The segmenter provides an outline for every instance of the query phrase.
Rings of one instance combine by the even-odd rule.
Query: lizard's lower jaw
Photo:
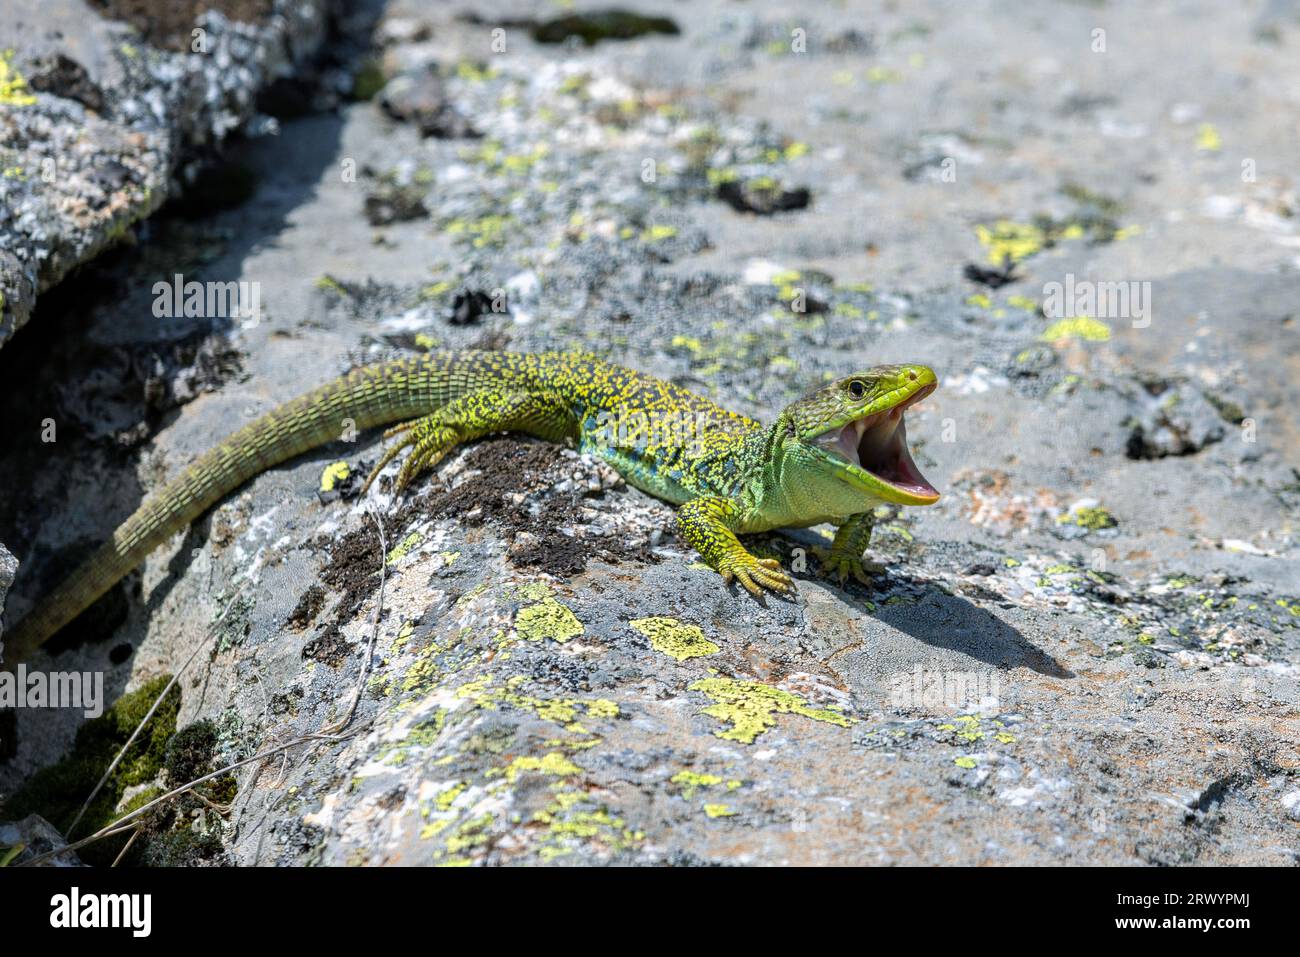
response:
[[[831,457],[842,461],[847,467],[840,470],[840,478],[865,492],[898,504],[927,505],[939,500],[940,494],[924,477],[914,462],[906,441],[905,409],[933,391],[932,386],[920,391],[895,407],[849,422],[841,428],[825,433],[814,440],[816,445]]]

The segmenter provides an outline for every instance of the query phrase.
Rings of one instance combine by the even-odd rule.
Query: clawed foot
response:
[[[814,548],[813,553],[820,561],[823,574],[835,580],[842,588],[851,576],[859,584],[869,586],[873,584],[872,574],[882,570],[882,567],[874,564],[868,565],[860,557],[828,548]]]
[[[761,596],[765,589],[785,595],[793,595],[796,589],[793,580],[786,574],[776,559],[759,559],[745,551],[733,556],[729,556],[722,561],[718,570],[726,584],[730,584],[733,579],[737,580],[747,591],[756,596]]]
[[[388,438],[403,435],[402,440],[389,448],[368,476],[361,490],[361,495],[365,495],[371,485],[386,466],[407,447],[411,448],[395,480],[394,493],[401,494],[413,479],[434,466],[457,444],[459,437],[453,429],[442,423],[434,414],[393,427],[384,433],[384,438]]]

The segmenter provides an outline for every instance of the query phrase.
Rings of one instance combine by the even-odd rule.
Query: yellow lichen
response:
[[[1058,524],[1073,524],[1088,530],[1093,531],[1116,527],[1119,523],[1108,510],[1100,506],[1081,506],[1057,517]]]
[[[1045,341],[1054,341],[1064,339],[1080,339],[1090,341],[1104,342],[1110,340],[1111,332],[1109,325],[1095,318],[1083,316],[1062,319],[1052,324],[1039,337]]]
[[[549,594],[543,600],[519,610],[515,619],[515,629],[520,637],[529,641],[540,641],[548,638],[560,643],[585,634],[585,628],[570,609]]]
[[[812,708],[800,697],[784,690],[756,682],[717,677],[700,680],[690,685],[689,690],[702,692],[714,700],[715,704],[703,709],[701,713],[729,723],[730,727],[714,733],[717,737],[749,744],[776,724],[776,714],[797,714],[811,719],[844,727],[851,726],[852,720],[835,710]]]
[[[682,797],[688,800],[693,797],[698,789],[710,787],[720,783],[723,778],[710,774],[704,774],[685,770],[676,774],[670,779],[672,783],[682,786]]]
[[[551,751],[539,758],[532,756],[522,756],[515,759],[504,771],[508,781],[513,784],[520,773],[532,771],[555,776],[565,777],[582,773],[582,769],[571,761],[560,751]]]
[[[577,841],[594,841],[611,852],[622,852],[632,849],[644,839],[644,833],[628,827],[622,818],[614,816],[603,805],[590,810],[577,807],[590,799],[585,793],[561,789],[547,807],[533,815],[532,822],[547,825],[545,840],[537,852],[544,861],[571,854]]]
[[[644,230],[641,235],[641,242],[655,242],[674,237],[678,232],[677,227],[662,225],[654,225]]]
[[[467,788],[467,782],[457,782],[457,783],[445,789],[435,796],[434,800],[435,806],[439,811],[446,811],[451,808],[457,797]]]
[[[705,813],[709,818],[718,818],[735,816],[737,812],[725,804],[706,804],[702,807]]]
[[[326,466],[321,475],[320,482],[320,492],[332,492],[339,483],[347,480],[350,474],[350,470],[347,461],[339,461]]]
[[[1216,127],[1210,123],[1202,123],[1197,127],[1196,142],[1196,150],[1207,152],[1218,152],[1222,147],[1222,139]]]
[[[714,654],[721,650],[718,645],[706,638],[698,626],[685,624],[671,617],[650,617],[630,621],[629,625],[647,638],[656,650],[679,661]]]
[[[36,103],[36,97],[29,93],[25,78],[12,66],[12,59],[15,53],[14,49],[7,49],[0,53],[0,104],[15,106],[27,106]]]
[[[1045,231],[1038,225],[1001,220],[991,226],[980,224],[976,226],[976,234],[980,243],[986,248],[989,262],[994,265],[1018,262],[1040,251],[1048,241]]]
[[[457,689],[457,697],[470,700],[478,707],[487,710],[494,710],[500,705],[506,705],[533,713],[544,720],[552,721],[564,726],[566,730],[576,733],[591,734],[577,721],[580,711],[590,718],[605,719],[617,717],[620,712],[617,704],[607,699],[594,699],[587,701],[564,698],[548,699],[522,694],[515,690],[525,679],[521,676],[515,676],[508,680],[504,689],[492,687],[491,678],[484,678],[469,682]]]
[[[422,541],[422,535],[418,532],[412,532],[390,551],[386,559],[387,565],[393,565],[403,558]]]

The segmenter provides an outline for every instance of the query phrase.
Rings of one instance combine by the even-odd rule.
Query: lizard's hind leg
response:
[[[395,492],[401,492],[415,478],[438,463],[449,452],[458,445],[494,432],[523,431],[556,442],[576,433],[577,423],[567,405],[554,395],[489,390],[464,395],[431,414],[389,429],[386,435],[402,434],[402,440],[387,450],[366,481],[362,491],[363,495],[382,469],[405,448],[414,446],[402,465],[395,483]]]

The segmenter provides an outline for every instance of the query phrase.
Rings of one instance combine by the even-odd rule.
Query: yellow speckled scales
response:
[[[501,352],[436,353],[361,368],[278,407],[238,431],[189,466],[120,525],[112,538],[4,637],[6,665],[23,660],[139,564],[156,547],[258,473],[352,432],[404,420],[420,420],[471,396],[461,408],[464,431],[458,440],[512,428],[551,439],[578,437],[578,423],[597,420],[601,411],[616,413],[630,404],[654,417],[656,410],[689,404],[726,422],[732,430],[748,422],[668,383],[579,354],[528,354]],[[557,395],[571,404],[567,423],[553,417],[533,423],[514,406],[510,418],[502,419],[502,395]]]

